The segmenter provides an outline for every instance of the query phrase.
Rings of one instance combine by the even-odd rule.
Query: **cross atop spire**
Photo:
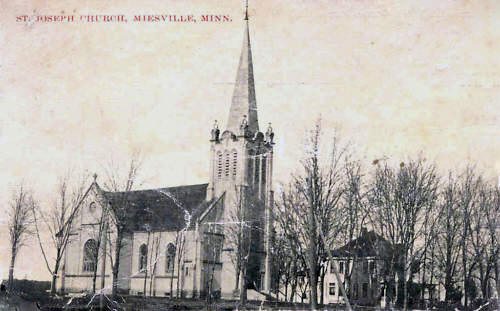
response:
[[[244,20],[248,21],[248,0],[246,0],[246,5],[245,16]]]
[[[230,111],[226,129],[235,133],[239,133],[241,121],[245,114],[247,117],[248,133],[252,135],[259,131],[255,91],[251,48],[249,35],[248,10],[248,0],[246,0],[245,23],[245,27],[242,50],[240,57]]]

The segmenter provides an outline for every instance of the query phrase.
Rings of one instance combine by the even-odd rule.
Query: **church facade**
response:
[[[127,222],[119,257],[118,290],[125,294],[179,297],[212,297],[234,298],[239,296],[242,288],[248,288],[248,299],[258,299],[271,292],[272,276],[271,246],[273,227],[272,207],[273,203],[272,179],[273,161],[273,131],[270,125],[264,133],[259,130],[248,22],[246,15],[243,45],[227,123],[223,131],[215,122],[210,134],[210,168],[208,182],[204,184],[123,192],[109,192],[102,189],[95,178],[81,203],[72,228],[72,236],[65,252],[63,271],[57,282],[60,292],[110,291],[112,281],[112,265],[116,247],[113,243],[115,216],[110,207],[126,203],[123,209]]]

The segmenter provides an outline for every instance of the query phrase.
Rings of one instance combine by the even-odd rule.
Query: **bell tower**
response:
[[[217,121],[212,126],[210,144],[210,176],[207,194],[207,200],[214,200],[224,195],[224,213],[225,229],[239,222],[241,227],[247,225],[251,226],[251,237],[250,256],[245,268],[248,288],[254,288],[259,291],[269,292],[271,284],[271,262],[270,253],[272,229],[272,207],[273,203],[272,180],[274,133],[270,123],[265,132],[261,132],[259,128],[249,30],[248,9],[248,4],[244,21],[245,26],[242,49],[239,61],[229,114],[225,127],[222,131]],[[234,266],[234,262],[231,258],[236,250],[227,243],[225,239],[222,257],[223,265],[221,275],[221,294],[226,297],[232,295],[237,287],[236,276],[239,269]],[[234,216],[240,208],[243,212],[245,218],[235,221]],[[243,278],[240,271],[240,283]]]

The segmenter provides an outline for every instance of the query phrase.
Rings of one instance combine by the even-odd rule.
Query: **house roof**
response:
[[[196,185],[191,185],[125,192],[103,192],[104,196],[112,206],[117,207],[121,205],[122,209],[114,208],[115,213],[117,211],[125,213],[126,229],[132,231],[146,231],[148,224],[151,231],[179,231],[188,226],[189,229],[194,228],[196,220],[211,202],[206,201],[207,184],[198,184]]]
[[[368,231],[364,229],[359,237],[351,241],[345,245],[331,252],[334,257],[383,257],[387,256],[391,254],[393,248],[391,243],[373,231]]]

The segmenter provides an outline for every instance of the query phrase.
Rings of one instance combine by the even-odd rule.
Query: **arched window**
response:
[[[260,155],[256,155],[255,160],[255,166],[254,185],[258,186],[260,179],[261,160],[262,159]]]
[[[254,163],[255,153],[253,150],[249,150],[248,154],[247,171],[248,184],[251,185],[253,185],[254,170]]]
[[[139,271],[145,271],[147,268],[147,252],[148,254],[147,246],[144,244],[140,246],[139,253]]]
[[[266,168],[267,158],[266,154],[263,154],[261,160],[261,181],[263,194],[265,195],[266,174]]]
[[[83,256],[83,271],[86,272],[93,272],[96,270],[98,253],[97,244],[95,240],[91,239],[88,239],[84,245]]]
[[[237,152],[238,151],[234,150],[232,152],[232,176],[235,177],[237,173]]]
[[[173,243],[169,243],[167,247],[166,254],[166,266],[165,271],[168,272],[173,272],[174,270],[175,260],[176,248]]]
[[[224,164],[225,168],[224,168],[225,170],[225,176],[228,177],[230,172],[230,154],[227,150],[225,153],[225,160],[224,158],[225,162]]]
[[[217,155],[217,177],[220,178],[222,177],[223,165],[223,161],[222,152],[218,152]]]
[[[94,213],[96,209],[96,204],[95,202],[91,202],[89,205],[89,209],[90,213]]]

